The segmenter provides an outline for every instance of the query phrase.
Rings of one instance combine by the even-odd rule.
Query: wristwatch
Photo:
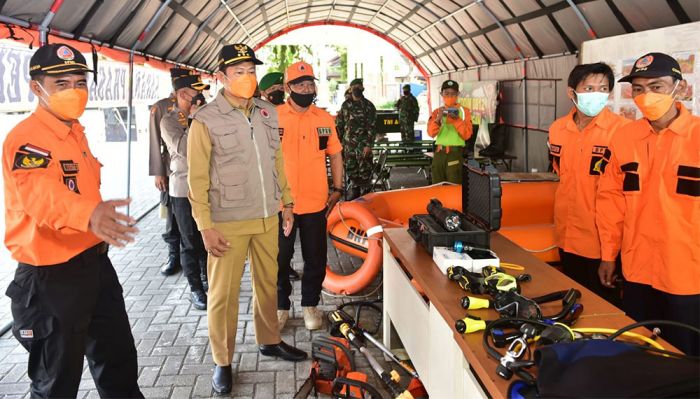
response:
[[[343,195],[345,194],[345,190],[342,188],[332,187],[331,190],[333,192],[337,192]]]

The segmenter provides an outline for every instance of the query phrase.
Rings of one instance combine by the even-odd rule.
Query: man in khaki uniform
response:
[[[225,85],[215,99],[195,112],[188,136],[188,178],[193,214],[208,253],[209,296],[208,301],[208,329],[215,367],[212,385],[217,394],[231,392],[232,378],[231,363],[234,351],[237,328],[240,287],[246,256],[250,255],[250,267],[253,284],[253,304],[256,339],[261,355],[279,357],[285,360],[300,361],[307,357],[306,353],[283,342],[280,337],[277,316],[277,265],[279,220],[277,215],[281,198],[283,206],[282,221],[285,233],[289,236],[293,223],[293,204],[284,171],[277,114],[273,104],[253,97],[257,84],[255,65],[263,64],[255,58],[253,50],[245,44],[226,45],[221,50],[217,78]]]
[[[162,236],[169,248],[168,262],[160,270],[161,274],[167,276],[175,274],[180,268],[180,235],[178,226],[173,215],[171,203],[168,192],[169,176],[171,172],[169,168],[170,158],[166,145],[162,137],[160,125],[162,118],[173,110],[176,105],[175,88],[169,97],[159,100],[150,107],[149,130],[149,175],[155,176],[155,186],[161,193],[161,203],[167,207],[166,224],[166,231]],[[170,73],[173,84],[177,78],[194,74],[194,71],[182,68],[171,68]]]

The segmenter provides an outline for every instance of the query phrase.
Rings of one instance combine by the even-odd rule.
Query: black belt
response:
[[[103,255],[108,252],[109,246],[106,242],[102,242],[91,247],[76,255],[67,261],[66,262],[54,265],[43,265],[45,266],[49,266],[52,268],[57,269],[63,266],[65,266],[78,259],[79,258],[89,258],[98,256]],[[20,262],[19,263],[20,266],[25,266],[36,267],[38,266]]]

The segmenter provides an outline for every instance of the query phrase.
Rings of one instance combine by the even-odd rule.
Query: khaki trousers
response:
[[[222,258],[208,255],[208,279],[209,283],[208,304],[208,327],[214,362],[220,366],[227,366],[231,364],[234,352],[237,332],[240,288],[246,257],[249,257],[253,289],[253,308],[256,342],[261,345],[278,344],[281,340],[278,326],[277,311],[277,287],[278,219],[276,215],[265,219],[219,223],[214,223],[213,227],[224,235],[231,245]]]

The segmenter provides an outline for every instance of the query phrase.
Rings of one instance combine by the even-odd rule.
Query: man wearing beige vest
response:
[[[293,223],[293,203],[284,172],[277,115],[273,105],[265,101],[252,98],[257,86],[255,66],[262,64],[255,56],[253,50],[245,44],[225,45],[221,51],[217,76],[224,86],[215,99],[195,112],[188,136],[188,178],[193,214],[208,253],[209,296],[208,301],[208,330],[215,368],[211,384],[217,393],[229,393],[232,388],[232,361],[236,338],[240,288],[246,256],[250,256],[250,268],[253,285],[253,301],[255,334],[261,355],[278,357],[291,361],[300,361],[307,357],[306,353],[283,342],[280,336],[277,317],[277,297],[278,211],[281,200],[284,207],[282,221],[286,235],[290,233]]]

